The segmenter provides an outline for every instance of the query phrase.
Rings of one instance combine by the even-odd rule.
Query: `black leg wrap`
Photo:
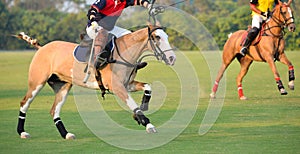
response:
[[[140,109],[143,111],[147,111],[148,109],[149,102],[151,97],[151,91],[147,90],[145,90],[142,100],[142,102],[140,106]]]
[[[282,89],[284,89],[284,87],[281,80],[277,80],[279,81],[276,81],[279,91]]]
[[[66,138],[67,133],[68,133],[64,126],[64,125],[61,120],[60,118],[56,118],[55,120],[54,118],[54,122],[59,132],[63,138]]]
[[[289,70],[288,74],[289,72],[289,81],[295,80],[294,70]]]
[[[20,110],[19,115],[18,123],[17,130],[17,131],[20,136],[22,132],[25,132],[24,127],[26,115],[26,113],[22,113]]]
[[[146,127],[147,124],[151,122],[150,121],[142,112],[139,108],[137,108],[133,111],[134,113],[133,118],[137,121],[139,125],[141,124]]]

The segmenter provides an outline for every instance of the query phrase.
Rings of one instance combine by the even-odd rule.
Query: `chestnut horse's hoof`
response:
[[[293,80],[289,82],[288,85],[288,86],[290,90],[294,90],[294,80]]]
[[[281,88],[280,91],[281,95],[287,95],[288,94],[286,90],[283,88]]]
[[[243,96],[242,97],[241,95],[240,100],[247,100],[247,97]]]
[[[213,91],[210,95],[211,100],[212,99],[215,99],[216,97],[216,93],[214,92]]]

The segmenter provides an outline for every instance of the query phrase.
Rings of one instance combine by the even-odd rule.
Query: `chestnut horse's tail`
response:
[[[34,39],[27,35],[23,32],[21,32],[17,35],[11,35],[13,36],[21,39],[26,41],[26,42],[30,44],[36,48],[38,49],[42,47],[38,42],[37,39]]]

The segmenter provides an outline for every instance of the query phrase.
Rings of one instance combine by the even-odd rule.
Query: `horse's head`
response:
[[[296,28],[294,21],[293,11],[292,10],[290,6],[291,1],[290,1],[287,3],[283,3],[279,1],[279,4],[275,10],[274,15],[276,15],[277,13],[278,20],[282,22],[282,24],[286,27],[288,27],[288,30],[292,32],[294,32]]]
[[[168,40],[168,36],[162,27],[158,26],[148,26],[149,42],[149,46],[150,44],[152,50],[153,50],[155,55],[159,60],[163,60],[167,65],[174,65],[176,60],[176,56],[173,50],[170,45]]]

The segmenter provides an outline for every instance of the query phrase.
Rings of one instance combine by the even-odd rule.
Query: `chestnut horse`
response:
[[[253,61],[266,62],[268,63],[273,73],[281,95],[286,95],[287,93],[283,85],[278,72],[275,64],[274,59],[278,60],[289,67],[289,82],[288,86],[292,91],[294,88],[294,69],[292,63],[288,59],[284,52],[285,42],[283,38],[284,34],[284,27],[288,26],[288,30],[294,32],[295,30],[294,18],[292,13],[292,9],[286,4],[279,2],[279,4],[274,8],[272,17],[267,21],[263,27],[263,33],[260,42],[254,45],[250,46],[248,54],[243,58],[239,53],[240,49],[242,48],[241,43],[243,41],[243,37],[246,32],[245,30],[240,30],[232,34],[227,41],[224,46],[223,53],[223,62],[216,78],[215,83],[212,89],[212,93],[210,95],[211,98],[215,98],[218,87],[218,84],[222,77],[226,69],[236,56],[241,66],[241,69],[237,77],[236,81],[238,89],[238,94],[240,99],[244,100],[248,98],[244,96],[242,86],[242,80],[248,71],[249,67]],[[252,42],[256,42],[255,40]]]
[[[95,71],[93,67],[90,67],[93,72],[86,82],[83,82],[85,75],[84,71],[86,70],[87,63],[81,63],[74,59],[73,52],[78,45],[74,43],[61,41],[54,41],[42,46],[28,36],[23,33],[19,33],[18,37],[21,38],[37,48],[38,50],[35,54],[30,65],[28,80],[28,90],[20,105],[19,121],[18,122],[17,131],[21,138],[28,138],[31,136],[25,130],[24,128],[26,113],[33,100],[47,82],[55,93],[55,100],[50,112],[56,126],[62,137],[66,139],[74,139],[75,135],[67,131],[60,117],[60,111],[73,84],[90,89],[99,90],[101,85],[101,90],[109,90],[121,99],[134,113],[134,118],[138,123],[146,127],[146,131],[149,133],[155,133],[156,131],[155,126],[151,124],[149,119],[143,114],[142,110],[128,93],[128,91],[139,91],[144,90],[143,103],[148,103],[151,96],[151,88],[149,84],[140,82],[134,80],[137,72],[137,66],[143,52],[150,49],[158,59],[162,60],[168,65],[172,65],[175,63],[176,57],[168,41],[168,36],[161,27],[148,25],[148,27],[133,32],[120,37],[115,40],[115,45],[116,47],[112,53],[116,63],[109,63],[107,66],[100,70]]]

